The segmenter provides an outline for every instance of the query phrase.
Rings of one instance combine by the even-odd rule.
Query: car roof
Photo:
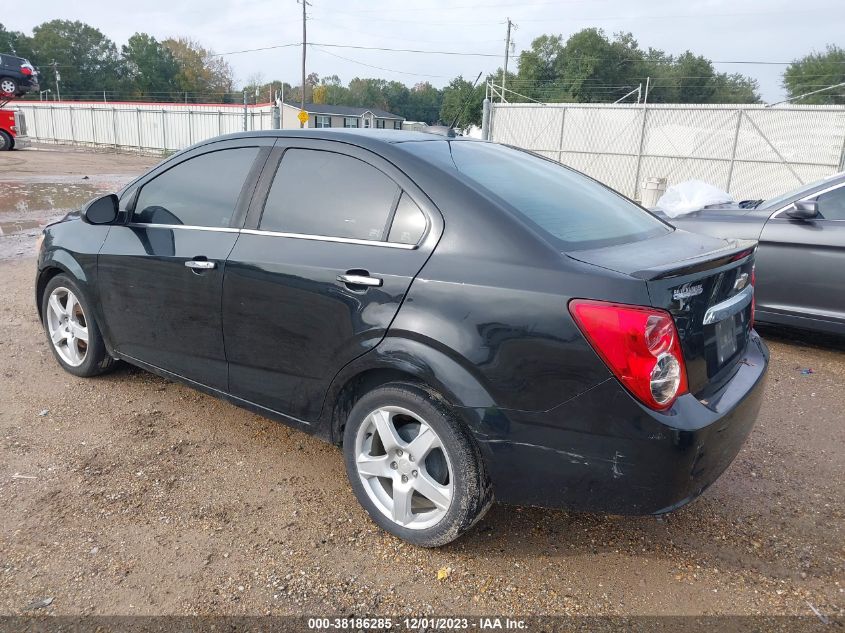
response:
[[[413,131],[377,129],[345,128],[317,129],[307,128],[303,129],[261,130],[248,132],[240,132],[213,138],[196,145],[200,146],[209,143],[224,140],[231,140],[260,137],[287,138],[302,138],[341,141],[370,148],[386,145],[392,145],[410,142],[424,142],[469,141],[476,142],[480,140],[462,136],[449,137],[439,134]]]

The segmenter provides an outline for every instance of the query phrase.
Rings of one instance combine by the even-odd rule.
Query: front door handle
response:
[[[384,280],[364,274],[345,273],[337,276],[336,280],[347,285],[373,287],[381,287]]]
[[[193,269],[205,270],[214,269],[216,266],[216,262],[204,260],[188,260],[183,264],[187,267]]]

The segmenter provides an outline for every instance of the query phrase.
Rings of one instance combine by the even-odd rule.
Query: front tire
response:
[[[11,150],[13,146],[13,142],[12,138],[9,134],[4,131],[0,130],[0,151]]]
[[[0,94],[8,96],[15,96],[18,94],[19,88],[18,84],[13,78],[9,77],[0,78]]]
[[[46,286],[42,299],[42,318],[49,345],[54,356],[64,370],[79,377],[89,377],[101,374],[111,369],[115,362],[108,354],[101,334],[93,315],[90,302],[74,280],[67,275],[59,274],[51,279]]]
[[[345,426],[343,447],[347,474],[357,499],[375,522],[385,530],[413,544],[426,547],[437,547],[453,541],[469,529],[486,513],[492,502],[492,492],[479,452],[467,430],[444,401],[417,384],[391,383],[367,393],[353,407]]]

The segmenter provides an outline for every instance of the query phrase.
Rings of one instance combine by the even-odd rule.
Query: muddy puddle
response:
[[[61,218],[69,211],[77,209],[96,196],[119,190],[132,176],[102,176],[87,178],[76,176],[65,176],[48,179],[4,180],[0,174],[0,260],[34,255],[36,240],[44,226]]]

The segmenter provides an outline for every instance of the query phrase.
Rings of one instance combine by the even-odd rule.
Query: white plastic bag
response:
[[[689,180],[669,187],[657,202],[656,209],[663,211],[669,218],[674,218],[684,214],[699,210],[709,205],[721,204],[734,202],[733,197],[726,192],[705,182],[697,180]]]

